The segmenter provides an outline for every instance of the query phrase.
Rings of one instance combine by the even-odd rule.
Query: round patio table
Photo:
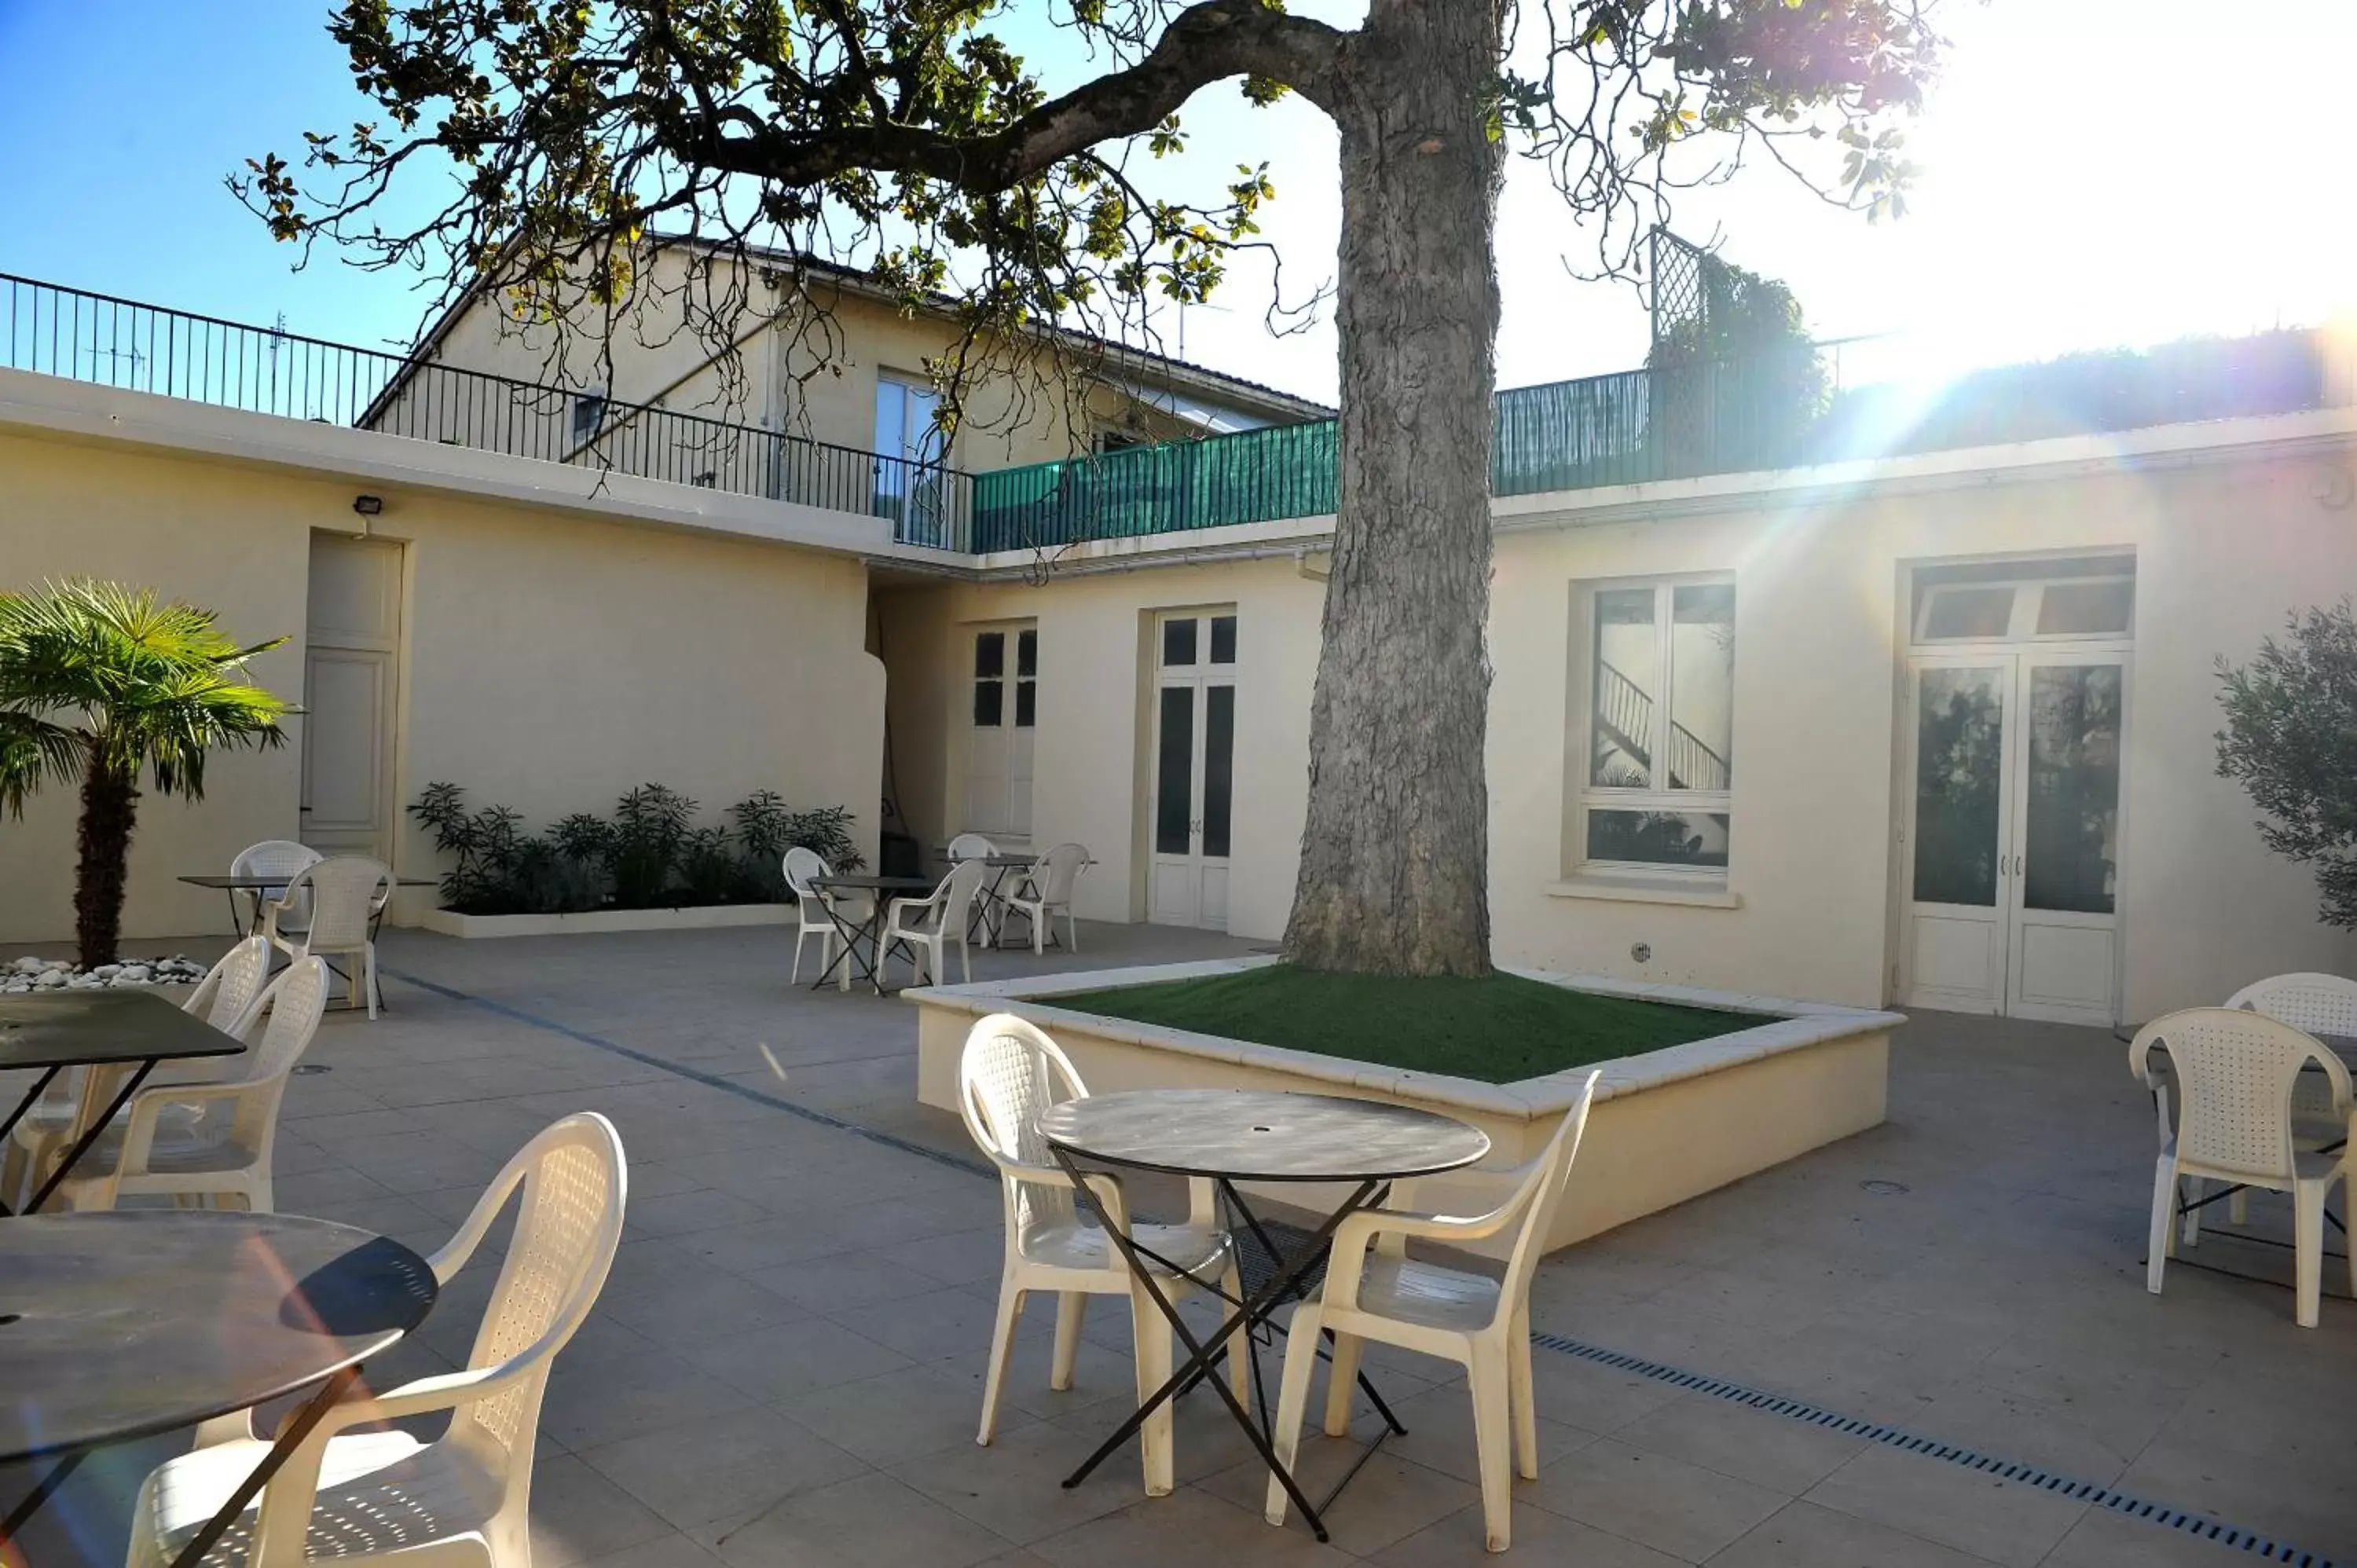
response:
[[[813,878],[810,885],[817,889],[870,893],[868,918],[864,921],[846,918],[833,899],[824,900],[822,908],[839,934],[844,946],[834,963],[825,966],[811,989],[822,989],[840,968],[857,972],[853,978],[868,983],[878,996],[885,994],[881,935],[888,911],[888,895],[911,896],[931,893],[938,884],[923,877],[883,875],[832,875]],[[868,957],[863,961],[858,950],[860,941],[867,943]]]
[[[198,1563],[330,1407],[353,1383],[364,1360],[388,1348],[425,1319],[439,1292],[431,1266],[409,1247],[363,1230],[303,1217],[227,1211],[153,1210],[27,1216],[0,1224],[0,1462],[51,1457],[52,1467],[0,1524],[0,1543],[8,1542],[89,1453],[266,1402],[325,1380],[318,1393],[286,1423],[253,1473],[178,1556],[175,1566]]]
[[[1386,1424],[1320,1503],[1312,1504],[1274,1451],[1264,1392],[1257,1423],[1223,1380],[1210,1375],[1215,1357],[1236,1334],[1249,1336],[1324,1262],[1333,1231],[1346,1217],[1379,1202],[1393,1182],[1464,1168],[1488,1155],[1491,1141],[1479,1129],[1450,1117],[1402,1105],[1333,1096],[1253,1090],[1146,1090],[1072,1100],[1052,1107],[1039,1118],[1040,1135],[1136,1279],[1142,1282],[1189,1353],[1185,1362],[1062,1484],[1074,1487],[1168,1401],[1200,1380],[1212,1387],[1321,1541],[1329,1539],[1322,1515],[1383,1440],[1405,1431],[1361,1371],[1360,1380]],[[1112,1224],[1082,1169],[1084,1164],[1211,1179],[1224,1206],[1245,1226],[1271,1263],[1268,1277],[1234,1302],[1217,1331],[1200,1340],[1159,1286],[1153,1265],[1184,1275]],[[1351,1194],[1287,1254],[1237,1188],[1241,1183],[1351,1185]]]

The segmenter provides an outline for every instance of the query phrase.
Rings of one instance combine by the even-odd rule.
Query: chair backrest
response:
[[[816,898],[817,893],[812,885],[814,879],[831,875],[831,870],[824,859],[814,851],[805,846],[797,845],[786,850],[782,859],[782,872],[785,881],[799,901]]]
[[[960,1058],[958,1102],[963,1118],[976,1144],[996,1162],[1048,1167],[1053,1160],[1039,1130],[1039,1118],[1055,1104],[1087,1097],[1087,1089],[1071,1062],[1046,1033],[1027,1021],[1008,1014],[995,1014],[979,1020],[970,1030]],[[1075,1213],[1072,1193],[1004,1173],[1010,1208],[1009,1222],[1024,1228],[1041,1220],[1071,1219]]]
[[[2157,1047],[2165,1052],[2178,1087],[2177,1133],[2179,1159],[2212,1170],[2270,1181],[2288,1181],[2294,1171],[2292,1098],[2296,1082],[2308,1063],[2316,1062],[2327,1077],[2336,1112],[2345,1117],[2352,1099],[2348,1069],[2334,1054],[2294,1026],[2246,1009],[2210,1007],[2171,1013],[2147,1025],[2130,1044],[2130,1064],[2141,1081],[2150,1085],[2149,1055]]]
[[[280,878],[291,878],[296,873],[326,858],[321,852],[295,841],[274,840],[256,843],[241,851],[232,860],[229,875],[234,877],[253,876]]]
[[[270,840],[249,845],[233,857],[229,873],[232,877],[255,876],[277,879],[276,886],[263,891],[260,896],[264,901],[285,897],[285,884],[298,872],[326,857],[320,852],[296,841]],[[308,897],[297,902],[292,901],[281,923],[288,929],[298,928],[308,920]]]
[[[245,1015],[247,1051],[236,1060],[234,1077],[224,1080],[243,1085],[225,1128],[207,1115],[207,1123],[219,1130],[204,1136],[223,1138],[265,1165],[271,1155],[279,1112],[291,1073],[318,1032],[333,976],[324,959],[307,957],[295,962],[270,983]],[[258,1039],[253,1036],[253,1024],[264,1018]]]
[[[2250,1010],[2312,1035],[2357,1037],[2357,981],[2323,973],[2298,972],[2277,975],[2244,987],[2226,1001],[2227,1008]]]
[[[931,929],[937,931],[963,935],[966,926],[972,902],[989,869],[978,859],[957,862],[939,886],[930,900],[934,908]]]
[[[1591,1069],[1557,1128],[1515,1195],[1502,1207],[1510,1210],[1520,1204],[1528,1206],[1512,1246],[1501,1286],[1500,1311],[1509,1313],[1516,1310],[1527,1294],[1533,1272],[1544,1252],[1560,1208],[1601,1072]]]
[[[1049,905],[1069,905],[1077,878],[1089,862],[1089,851],[1083,846],[1073,842],[1054,845],[1043,854],[1033,875],[1042,902]]]
[[[505,1452],[511,1465],[528,1461],[536,1433],[538,1412],[551,1361],[586,1319],[604,1284],[620,1239],[627,1197],[627,1164],[619,1133],[606,1116],[576,1112],[546,1127],[515,1155],[494,1178],[446,1251],[470,1252],[521,1184],[523,1192],[507,1251],[467,1363],[468,1370],[532,1366],[531,1375],[458,1412],[451,1433],[466,1425]]]
[[[248,1015],[263,991],[268,975],[271,950],[266,938],[256,934],[239,942],[215,964],[183,1004],[184,1012],[202,1018],[212,1026],[242,1037],[249,1022]]]
[[[299,891],[309,894],[312,905],[307,944],[314,950],[333,951],[357,950],[369,940],[371,919],[393,886],[391,869],[376,860],[360,856],[332,856],[297,872],[289,883],[285,901],[292,901]]]
[[[960,833],[950,840],[947,848],[948,858],[953,863],[990,857],[998,854],[998,849],[992,840],[980,833],[968,832]]]

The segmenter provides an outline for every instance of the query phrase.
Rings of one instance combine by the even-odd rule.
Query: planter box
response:
[[[1886,1117],[1889,1035],[1904,1015],[1696,989],[1513,970],[1517,975],[1587,993],[1775,1016],[1773,1021],[1699,1041],[1594,1065],[1603,1075],[1548,1250],[1556,1250],[1879,1124]],[[1588,1068],[1505,1085],[1405,1070],[1162,1027],[1057,1006],[1058,994],[1226,973],[1278,961],[1256,957],[908,990],[904,994],[920,1007],[919,1100],[954,1113],[959,1054],[976,1017],[1006,1011],[1039,1024],[1059,1042],[1095,1093],[1142,1088],[1250,1088],[1351,1095],[1420,1106],[1477,1124],[1493,1140],[1492,1166],[1523,1164],[1544,1148]],[[1496,1200],[1495,1186],[1437,1178],[1419,1185],[1417,1207],[1476,1213]],[[1283,1201],[1283,1189],[1257,1189]]]
[[[796,920],[796,906],[786,902],[670,908],[590,911],[556,914],[477,916],[439,908],[422,910],[413,923],[419,928],[454,937],[473,939],[659,930],[676,930],[791,924]]]

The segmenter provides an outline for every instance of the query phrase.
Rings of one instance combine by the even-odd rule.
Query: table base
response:
[[[1241,1302],[1210,1286],[1232,1309],[1213,1334],[1199,1340],[1152,1270],[1156,1263],[1179,1276],[1186,1271],[1135,1242],[1114,1225],[1082,1171],[1066,1150],[1051,1144],[1049,1150],[1136,1279],[1140,1280],[1189,1354],[1168,1380],[1155,1391],[1061,1485],[1072,1489],[1135,1434],[1159,1408],[1200,1383],[1210,1385],[1321,1542],[1329,1539],[1322,1516],[1380,1445],[1405,1430],[1361,1369],[1358,1380],[1386,1423],[1322,1500],[1313,1504],[1274,1451],[1266,1395],[1256,1354],[1252,1364],[1258,1422],[1222,1379],[1214,1375],[1216,1359],[1242,1332],[1246,1354],[1277,1306],[1303,1298],[1305,1283],[1325,1264],[1331,1235],[1346,1218],[1378,1202],[1390,1186],[1382,1180],[1362,1180],[1345,1202],[1302,1239],[1289,1262],[1277,1247],[1270,1228],[1256,1216],[1231,1180],[1213,1178],[1223,1206],[1241,1219],[1269,1262],[1269,1274],[1256,1286],[1246,1283]]]

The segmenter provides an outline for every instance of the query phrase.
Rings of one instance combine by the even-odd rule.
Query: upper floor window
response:
[[[1581,786],[1581,859],[1595,866],[1722,869],[1727,865],[1731,819],[1735,588],[1731,581],[1687,581],[1600,587],[1593,593],[1586,771]]]
[[[937,423],[941,397],[931,382],[887,372],[879,374],[877,388],[875,514],[894,520],[897,537],[906,542],[947,544],[944,473],[948,445]]]
[[[582,393],[575,397],[571,411],[572,438],[576,442],[585,441],[596,435],[602,426],[608,402],[607,396],[601,392]]]

